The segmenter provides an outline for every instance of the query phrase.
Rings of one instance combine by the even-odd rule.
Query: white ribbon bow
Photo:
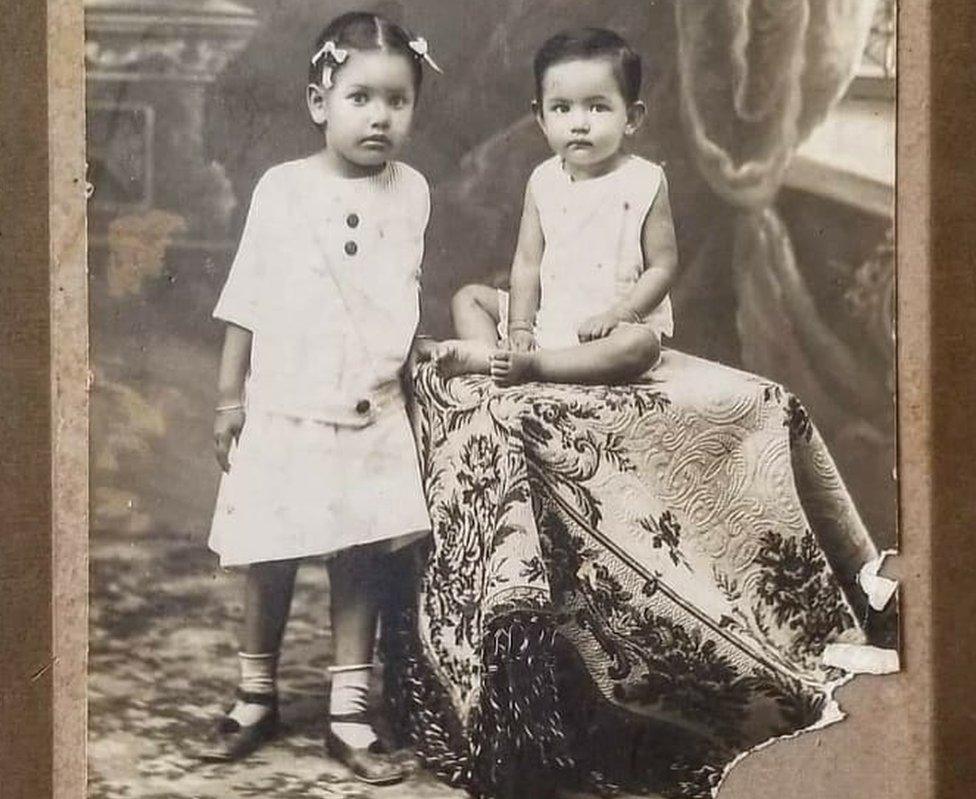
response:
[[[436,73],[443,74],[443,70],[439,67],[429,54],[429,45],[427,41],[424,37],[417,37],[408,43],[410,48],[416,53],[418,57],[423,59]]]
[[[342,48],[338,48],[333,40],[327,40],[315,55],[312,57],[311,62],[314,65],[325,56],[331,56],[332,60],[337,64],[343,64],[348,56],[348,51]]]
[[[332,88],[332,78],[333,65],[339,65],[345,62],[349,54],[347,50],[342,48],[337,47],[333,40],[327,40],[311,59],[312,66],[317,65],[320,60],[327,59],[322,71],[322,83],[325,88]]]

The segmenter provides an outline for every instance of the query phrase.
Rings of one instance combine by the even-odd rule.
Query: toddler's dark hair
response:
[[[624,99],[629,103],[635,103],[639,98],[642,70],[641,59],[624,38],[610,30],[598,28],[581,28],[562,32],[548,39],[537,52],[534,61],[535,88],[537,101],[542,101],[542,86],[546,70],[557,64],[572,60],[605,58],[611,61],[614,74]]]
[[[399,25],[380,15],[366,12],[348,12],[334,19],[318,34],[312,53],[318,53],[327,41],[332,41],[338,49],[363,50],[383,50],[404,55],[411,64],[415,91],[419,94],[422,78],[422,68],[421,57],[410,47],[411,35]],[[321,83],[324,67],[331,66],[336,72],[342,65],[327,64],[328,58],[324,57],[313,63],[309,62],[308,81],[311,85]]]

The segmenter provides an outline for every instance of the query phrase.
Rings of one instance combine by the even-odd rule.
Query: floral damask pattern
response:
[[[812,534],[808,531],[799,539],[786,539],[772,531],[766,531],[762,537],[762,547],[755,561],[761,570],[757,588],[758,597],[771,609],[776,623],[795,632],[792,648],[798,653],[810,651],[820,654],[828,641],[838,633],[854,627],[854,621],[846,604],[842,601],[836,584],[828,571],[826,562]]]
[[[827,643],[865,640],[842,588],[876,552],[815,428],[796,397],[756,377],[668,350],[652,382],[626,387],[526,386],[500,390],[478,376],[443,381],[430,366],[418,369],[416,423],[433,529],[430,553],[419,576],[419,596],[390,627],[397,655],[388,659],[400,730],[442,777],[484,796],[527,796],[525,784],[618,781],[676,796],[709,796],[735,755],[763,741],[808,727],[821,719],[839,672],[821,663]],[[645,757],[624,764],[612,753],[643,748]]]

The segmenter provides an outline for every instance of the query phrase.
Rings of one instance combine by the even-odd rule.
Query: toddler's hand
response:
[[[245,420],[245,413],[243,409],[217,411],[214,423],[214,434],[215,454],[222,471],[226,473],[230,471],[229,454],[231,443],[239,439]]]
[[[515,352],[529,352],[535,350],[537,346],[533,333],[526,330],[516,330],[509,333],[508,340],[509,348]]]
[[[618,326],[621,320],[619,316],[613,311],[608,311],[590,317],[586,319],[579,325],[577,333],[579,341],[582,343],[606,337]]]

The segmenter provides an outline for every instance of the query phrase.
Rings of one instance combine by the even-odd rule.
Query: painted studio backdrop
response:
[[[148,673],[212,650],[214,667],[198,705],[222,701],[233,684],[232,590],[217,603],[216,559],[205,547],[219,471],[212,454],[211,427],[222,326],[209,318],[232,257],[251,191],[269,165],[308,154],[321,142],[304,109],[306,65],[313,39],[326,20],[353,7],[378,10],[426,37],[445,75],[426,74],[411,143],[402,157],[429,177],[434,205],[424,268],[423,325],[432,335],[447,335],[450,294],[466,282],[503,280],[510,263],[525,178],[548,151],[528,109],[532,96],[531,58],[538,43],[560,28],[589,24],[617,29],[644,55],[647,119],[632,149],[666,168],[679,243],[680,271],[675,290],[676,348],[781,382],[799,396],[822,434],[878,548],[895,546],[893,273],[894,123],[893,2],[785,2],[739,52],[726,8],[739,5],[688,0],[494,0],[285,1],[86,0],[92,364],[92,795],[114,796],[118,764],[151,783],[176,767],[148,754],[166,748],[188,720],[183,707],[152,733],[128,733],[159,712],[159,696],[149,708]],[[326,623],[325,609],[304,606],[300,594],[290,632],[297,655],[292,684],[319,696],[313,667],[327,664],[327,650],[314,643]],[[299,589],[322,592],[320,577],[304,577]],[[152,661],[132,665],[133,649]]]

